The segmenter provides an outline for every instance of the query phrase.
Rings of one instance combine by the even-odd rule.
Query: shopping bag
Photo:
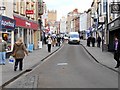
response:
[[[12,56],[10,56],[9,59],[9,63],[13,64],[15,62],[15,58]]]

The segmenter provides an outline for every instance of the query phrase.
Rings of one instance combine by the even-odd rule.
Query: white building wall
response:
[[[60,32],[65,33],[66,31],[66,18],[63,17],[60,22]]]
[[[0,0],[0,6],[4,6],[5,8],[5,10],[0,10],[0,14],[1,14],[8,17],[13,19],[13,0]]]
[[[88,30],[87,29],[87,15],[88,14],[84,13],[80,15],[80,31]]]
[[[84,13],[80,15],[80,30],[79,28],[80,32],[86,32],[83,34],[81,34],[85,40],[87,37],[86,33],[87,29],[87,13]]]

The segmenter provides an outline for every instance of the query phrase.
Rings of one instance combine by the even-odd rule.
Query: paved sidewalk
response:
[[[59,49],[59,47],[52,47],[51,53],[48,53],[47,49],[47,45],[43,45],[42,49],[34,50],[33,52],[29,53],[29,55],[24,58],[23,67],[23,71],[18,71],[20,70],[14,71],[13,67],[14,69],[14,64],[9,63],[7,59],[6,64],[7,65],[0,65],[0,70],[1,68],[0,73],[0,86],[3,85],[4,85],[15,79],[15,78],[24,73],[27,71],[31,70],[33,68],[42,62],[42,60],[43,60],[50,55]]]
[[[99,63],[107,67],[108,67],[108,68],[120,73],[120,70],[116,68],[113,68],[116,66],[116,62],[113,57],[113,54],[109,52],[105,51],[102,52],[102,48],[95,47],[97,46],[97,45],[94,47],[93,48],[91,44],[91,47],[88,47],[87,45],[87,41],[85,40],[81,40],[81,43],[89,54]]]

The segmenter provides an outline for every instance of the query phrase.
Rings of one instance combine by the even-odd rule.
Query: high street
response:
[[[113,71],[113,70],[107,68],[96,62],[85,50],[81,45],[71,45],[65,44],[59,51],[50,57],[48,58],[42,63],[38,66],[32,71],[28,74],[26,74],[21,77],[13,82],[7,86],[5,87],[10,88],[117,88],[118,86],[118,73]]]

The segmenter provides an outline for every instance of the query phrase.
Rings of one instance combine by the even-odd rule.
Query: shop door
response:
[[[27,46],[27,29],[24,29],[24,41],[26,48]]]

